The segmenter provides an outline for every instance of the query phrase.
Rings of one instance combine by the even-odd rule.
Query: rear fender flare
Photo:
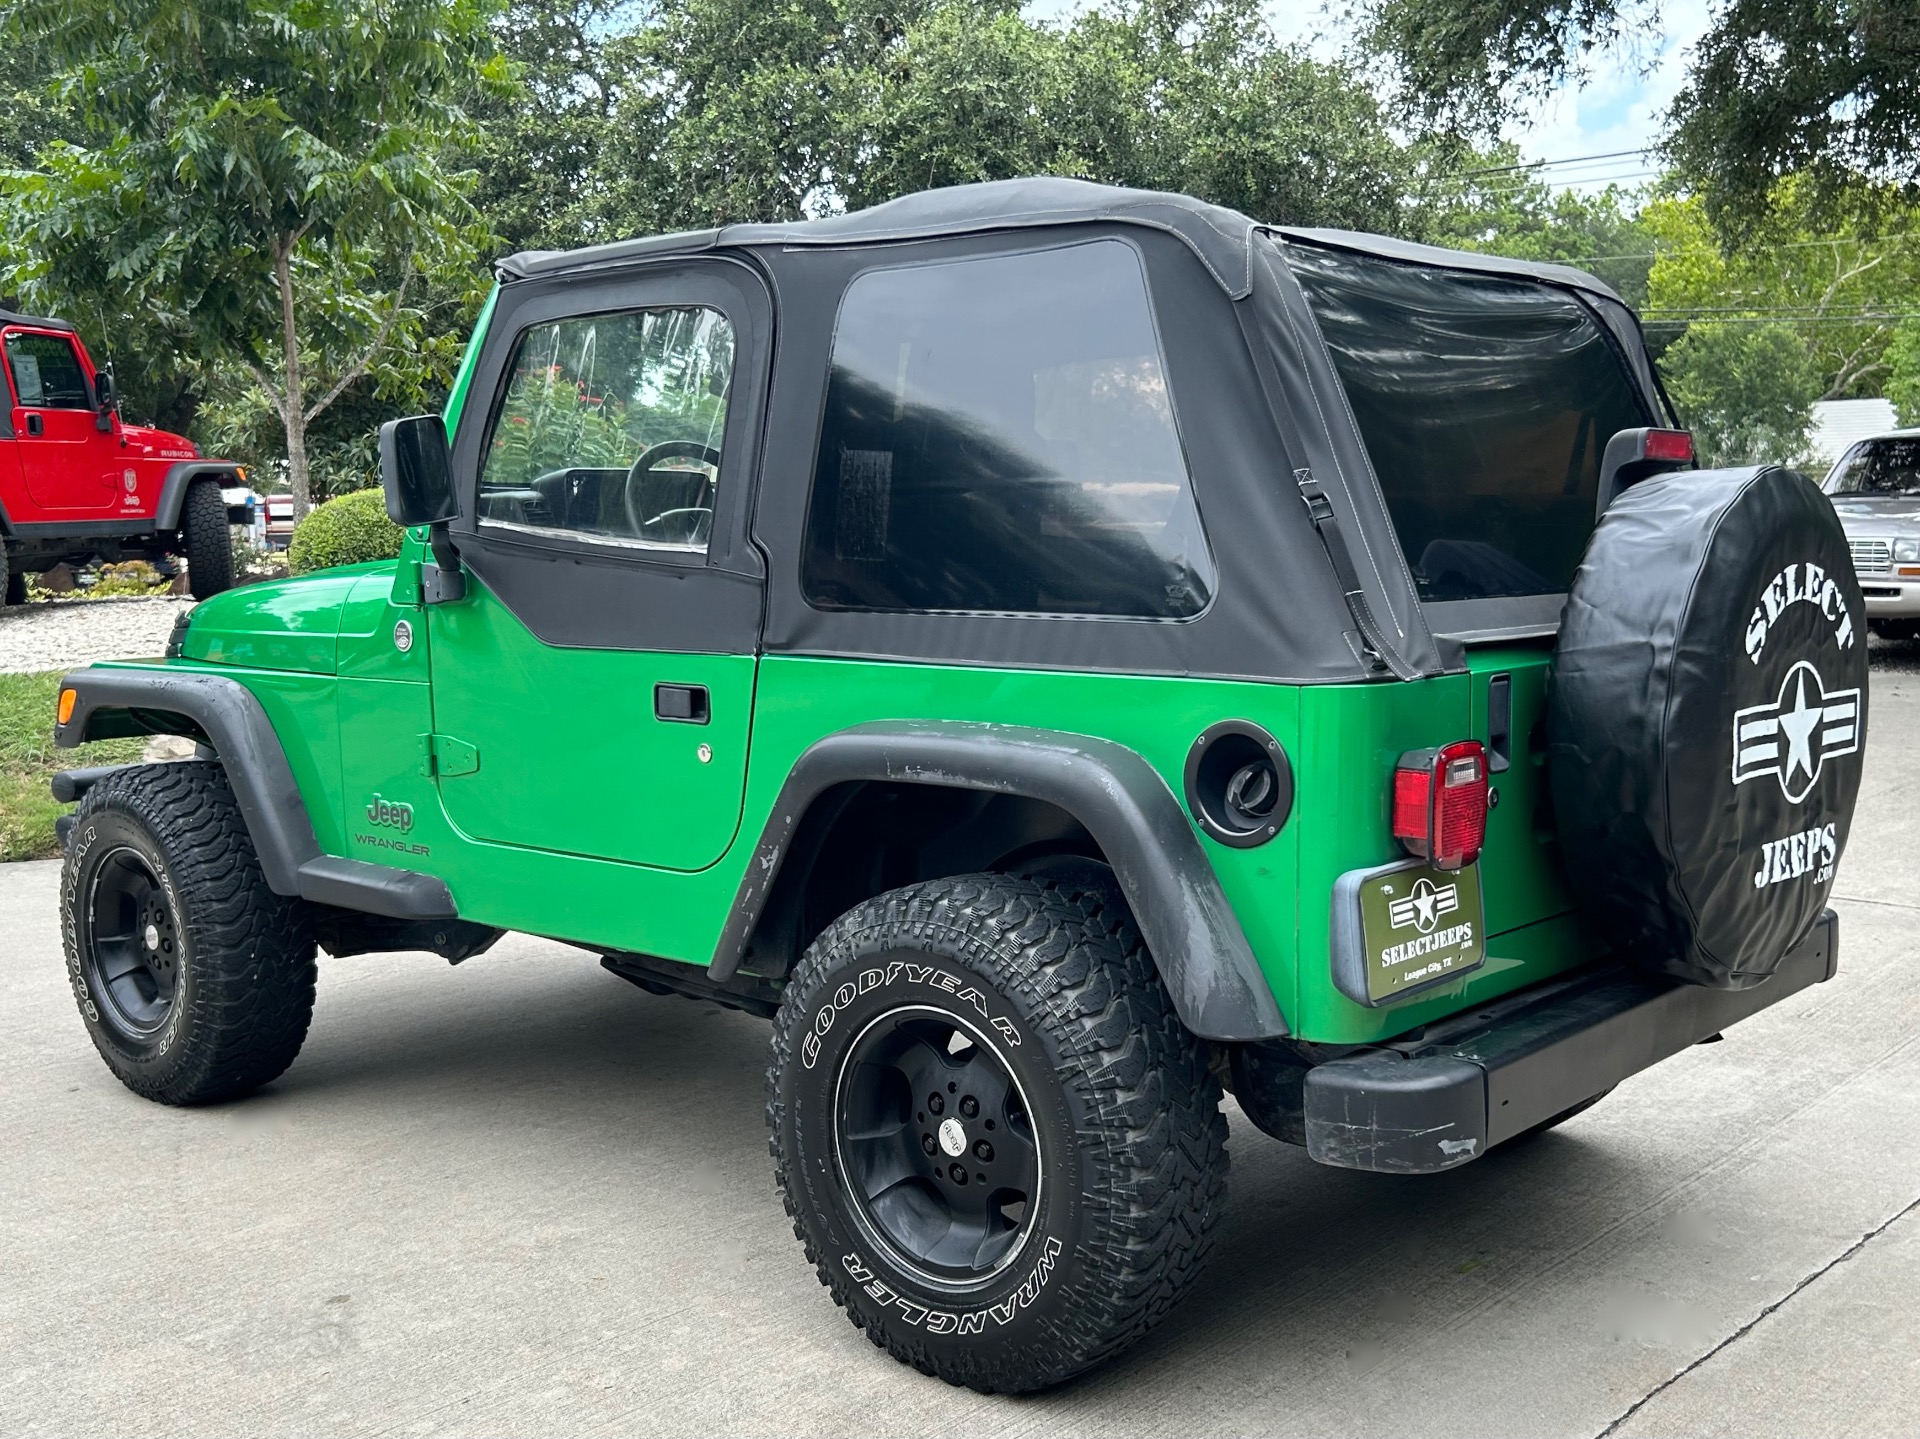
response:
[[[851,781],[876,781],[962,788],[1040,799],[1059,806],[1086,827],[1103,852],[1127,900],[1184,1024],[1202,1039],[1245,1041],[1281,1037],[1289,1032],[1270,987],[1184,810],[1162,778],[1138,753],[1107,740],[1025,727],[952,722],[868,724],[830,734],[811,745],[792,766],[746,870],[715,953],[710,977],[723,982],[735,974],[788,851],[812,802],[832,786]]]

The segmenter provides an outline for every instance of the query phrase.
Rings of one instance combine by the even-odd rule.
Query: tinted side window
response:
[[[520,336],[482,461],[478,511],[481,522],[658,548],[704,552],[708,544],[734,356],[733,330],[719,310],[695,305],[578,317],[537,324]]]
[[[59,336],[17,333],[6,336],[6,350],[19,405],[28,408],[92,409],[92,404],[84,372],[71,342]]]
[[[1423,600],[1554,594],[1567,589],[1593,525],[1601,457],[1608,439],[1619,430],[1653,423],[1617,351],[1586,307],[1569,293],[1533,282],[1467,274],[1294,244],[1285,253],[1319,321]]]
[[[1920,437],[1910,438],[1903,437],[1868,441],[1854,446],[1834,469],[1825,486],[1829,494],[1870,496],[1877,495],[1908,496],[1920,494]]]
[[[1056,250],[868,272],[850,284],[840,309],[806,533],[801,585],[810,604],[828,608],[1184,618],[1204,610],[1216,583],[1173,416],[1140,258],[1121,241],[1099,241]]]

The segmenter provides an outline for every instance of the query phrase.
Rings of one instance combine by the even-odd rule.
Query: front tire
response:
[[[126,767],[103,778],[83,798],[68,837],[61,889],[63,934],[70,981],[89,1035],[109,1068],[133,1092],[168,1105],[206,1104],[247,1094],[285,1071],[301,1048],[313,1011],[316,969],[309,911],[302,900],[275,895],[267,885],[226,774],[217,763],[182,762]]]
[[[925,883],[877,896],[841,917],[809,949],[789,984],[776,1024],[768,1079],[770,1144],[787,1209],[824,1286],[875,1344],[924,1372],[986,1392],[1019,1392],[1057,1384],[1128,1348],[1164,1317],[1198,1277],[1224,1206],[1227,1160],[1220,1088],[1197,1041],[1183,1028],[1128,912],[1111,898],[1023,878],[988,873]]]
[[[26,603],[26,576],[12,567],[12,557],[5,551],[4,544],[0,544],[0,605],[13,606]]]
[[[182,509],[181,530],[188,567],[189,590],[195,599],[203,600],[231,588],[235,579],[231,537],[224,498],[218,483],[212,480],[198,480],[189,485]]]

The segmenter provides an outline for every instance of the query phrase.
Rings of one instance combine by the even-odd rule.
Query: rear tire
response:
[[[878,896],[840,917],[809,949],[789,984],[775,1025],[767,1109],[777,1176],[793,1226],[822,1282],[873,1342],[922,1372],[985,1392],[1025,1392],[1061,1382],[1127,1349],[1167,1314],[1200,1274],[1225,1200],[1227,1126],[1202,1047],[1183,1027],[1127,910],[1034,879],[987,873],[924,883]]]
[[[181,530],[188,567],[189,589],[195,599],[203,600],[231,588],[234,582],[233,553],[225,502],[217,481],[196,480],[189,486],[182,509]]]
[[[18,605],[26,602],[25,576],[13,571],[11,558],[6,552],[4,545],[0,543],[0,605]]]
[[[298,1054],[312,1016],[316,975],[310,913],[303,900],[275,895],[267,885],[225,771],[212,762],[181,762],[127,767],[104,778],[84,796],[68,836],[62,879],[62,925],[70,982],[90,1037],[111,1071],[136,1094],[169,1105],[205,1104],[244,1095],[282,1074]]]

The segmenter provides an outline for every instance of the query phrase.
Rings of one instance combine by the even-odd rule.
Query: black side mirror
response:
[[[434,560],[434,572],[422,575],[425,600],[429,603],[463,598],[464,581],[446,525],[459,514],[446,431],[441,416],[425,414],[387,422],[380,427],[379,446],[385,505],[391,520],[404,527],[427,526]]]
[[[110,373],[102,371],[95,375],[95,384],[98,406],[103,413],[114,409],[120,400],[113,377]]]
[[[391,519],[402,527],[442,524],[458,516],[458,503],[454,488],[450,452],[443,422],[438,415],[422,415],[384,422],[379,435],[380,460],[386,508]]]
[[[1696,461],[1692,434],[1687,431],[1644,427],[1618,431],[1610,438],[1603,452],[1596,499],[1596,523],[1620,492],[1639,481],[1656,474],[1694,466]]]

